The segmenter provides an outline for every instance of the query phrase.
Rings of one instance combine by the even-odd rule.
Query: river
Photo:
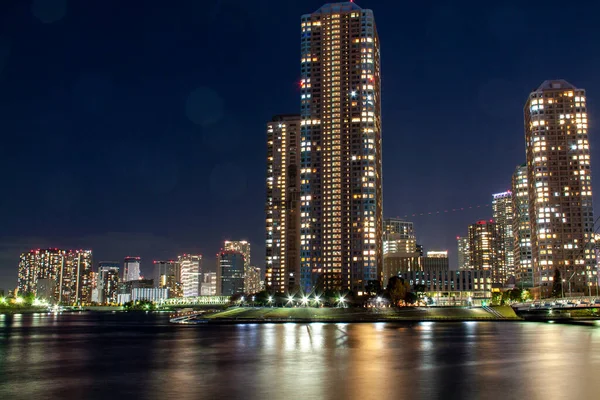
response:
[[[75,313],[71,314],[0,315],[0,399],[250,399],[504,399],[550,400],[555,399],[591,399],[600,397],[600,324],[579,325],[521,322],[405,323],[313,324],[261,324],[214,326],[170,325],[166,314]]]

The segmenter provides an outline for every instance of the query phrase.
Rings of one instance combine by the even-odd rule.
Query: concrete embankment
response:
[[[358,322],[403,322],[444,321],[448,322],[459,321],[517,321],[521,320],[510,307],[494,307],[493,311],[481,308],[451,307],[409,307],[394,309],[390,308],[378,309],[350,308],[303,308],[234,307],[224,311],[207,315],[205,314],[180,323],[223,324],[263,323],[279,323],[294,322],[298,323],[317,322],[353,323]]]

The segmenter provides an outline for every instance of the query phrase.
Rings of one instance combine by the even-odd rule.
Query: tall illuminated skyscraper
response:
[[[291,293],[299,289],[300,277],[300,148],[300,115],[280,115],[274,117],[267,125],[267,187],[265,212],[266,216],[266,285],[269,290],[284,293]],[[246,292],[251,292],[249,287]]]
[[[253,271],[251,265],[251,252],[250,243],[246,241],[230,241],[228,240],[224,242],[224,251],[234,251],[239,252],[243,255],[244,259],[244,277],[247,275],[252,275]]]
[[[491,271],[492,279],[492,283],[504,285],[505,281],[502,269],[503,257],[501,250],[503,243],[503,230],[493,221],[481,220],[469,226],[469,242],[470,268],[474,270],[487,270]]]
[[[181,284],[183,297],[194,297],[200,295],[200,280],[202,256],[200,255],[185,254],[177,257],[181,276]]]
[[[493,194],[492,207],[493,213],[493,217],[498,227],[502,232],[502,240],[500,244],[500,257],[499,261],[500,265],[500,277],[504,284],[508,278],[515,275],[514,266],[514,258],[513,249],[514,245],[513,226],[513,194],[510,190],[502,193]]]
[[[301,286],[304,291],[331,289],[336,290],[352,290],[356,293],[363,293],[368,285],[381,281],[383,260],[382,231],[380,72],[380,45],[372,10],[362,9],[351,1],[325,5],[313,13],[301,16],[301,145]]]
[[[217,254],[217,287],[216,291],[217,295],[228,296],[244,293],[244,278],[245,258],[244,254],[239,251],[233,250],[224,250]]]
[[[118,262],[108,262],[104,261],[99,263],[97,278],[98,302],[102,304],[112,304],[117,303],[120,270],[120,266]]]
[[[458,257],[458,270],[466,270],[470,269],[470,259],[471,257],[470,252],[469,237],[457,237]]]
[[[521,287],[533,287],[532,251],[531,242],[531,231],[529,215],[529,194],[527,180],[527,165],[524,164],[517,167],[512,177],[513,207],[514,218],[513,219],[513,255],[515,270],[516,283]]]
[[[547,80],[530,94],[524,109],[527,169],[527,179],[529,187],[529,214],[530,218],[534,284],[542,296],[550,295],[554,270],[560,270],[561,278],[569,281],[573,291],[588,293],[589,285],[595,285],[597,275],[594,236],[594,225],[586,95],[584,91],[563,80]]]

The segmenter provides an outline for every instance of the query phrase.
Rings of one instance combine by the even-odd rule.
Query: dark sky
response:
[[[265,122],[274,114],[299,112],[299,69],[300,16],[320,8],[321,0],[290,1],[272,0],[138,0],[1,0],[0,11],[0,287],[15,287],[19,253],[37,247],[92,248],[95,260],[121,260],[128,255],[142,256],[142,272],[149,275],[151,259],[172,258],[183,252],[198,252],[206,256],[205,267],[214,268],[214,256],[224,239],[246,239],[252,242],[254,264],[264,267],[264,234]],[[600,65],[598,9],[592,2],[471,2],[364,0],[357,4],[374,10],[382,47],[384,216],[394,216],[489,204],[492,193],[508,190],[512,172],[525,158],[522,110],[528,92],[547,79],[562,78],[588,90],[593,168],[596,164],[595,120],[600,119]],[[456,236],[465,233],[469,223],[492,216],[489,206],[453,213],[413,217],[419,242],[427,249],[450,248],[452,265],[456,263]]]

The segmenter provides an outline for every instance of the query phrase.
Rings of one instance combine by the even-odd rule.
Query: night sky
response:
[[[264,268],[265,124],[276,113],[299,113],[300,16],[317,10],[323,1],[239,0],[124,1],[120,0],[1,0],[0,5],[0,135],[0,288],[15,288],[19,253],[38,247],[92,248],[95,262],[137,255],[142,256],[142,273],[149,275],[152,259],[170,259],[183,252],[203,253],[205,269],[214,269],[214,256],[225,239],[251,241],[253,263]],[[598,165],[595,121],[600,119],[600,65],[598,7],[591,2],[476,2],[415,2],[368,0],[357,2],[362,8],[373,8],[381,41],[382,67],[384,217],[434,212],[434,216],[413,216],[418,240],[426,249],[450,249],[451,265],[456,265],[456,236],[466,234],[468,224],[491,215],[491,194],[509,189],[514,166],[524,162],[523,106],[528,93],[546,79],[562,78],[588,91],[593,169]],[[443,210],[463,207],[468,210],[447,213]]]

